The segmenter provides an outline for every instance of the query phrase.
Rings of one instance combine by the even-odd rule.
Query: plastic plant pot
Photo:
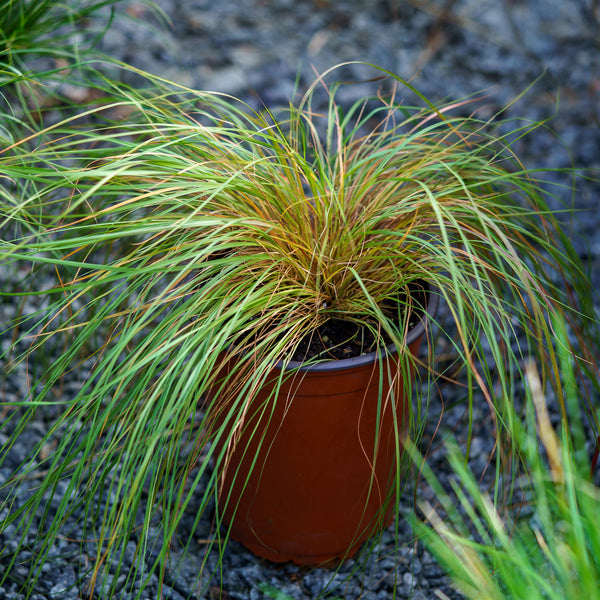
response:
[[[276,367],[248,408],[242,427],[236,432],[234,444],[228,448],[225,464],[220,473],[218,509],[224,523],[230,527],[230,535],[257,555],[276,562],[291,561],[304,566],[338,562],[352,556],[365,541],[390,523],[397,507],[396,478],[401,472],[401,441],[408,425],[408,398],[404,388],[405,375],[400,370],[395,347],[391,346],[386,353],[374,352],[354,358],[327,361],[304,367],[292,362],[287,368],[295,370],[283,382],[275,396],[273,391],[280,367]],[[428,321],[424,317],[408,334],[406,342],[410,351],[416,354],[425,335]],[[437,295],[429,293],[427,313],[433,315],[437,307]],[[230,358],[222,364],[223,373],[227,371],[238,357]]]

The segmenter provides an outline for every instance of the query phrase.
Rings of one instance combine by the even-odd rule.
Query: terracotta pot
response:
[[[275,562],[293,561],[298,564],[313,565],[349,558],[363,542],[389,524],[396,510],[396,484],[398,452],[396,430],[402,436],[408,424],[408,403],[394,348],[392,348],[384,359],[373,353],[350,359],[326,362],[300,369],[284,382],[274,402],[270,400],[266,412],[264,408],[278,375],[278,366],[250,406],[243,428],[220,476],[218,506],[225,523],[231,526],[231,536],[256,554]],[[412,353],[417,352],[425,332],[425,323],[420,323],[409,332],[407,342]],[[431,315],[438,298],[430,294],[428,311]],[[388,371],[398,374],[390,393]],[[378,406],[380,385],[382,389],[383,406]],[[385,374],[380,378],[380,359]],[[232,363],[224,363],[225,372]]]

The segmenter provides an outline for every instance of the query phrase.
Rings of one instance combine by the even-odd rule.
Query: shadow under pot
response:
[[[292,562],[302,565],[316,565],[342,561],[352,556],[364,542],[391,522],[397,509],[396,480],[401,474],[402,438],[407,430],[409,418],[409,399],[405,389],[406,369],[402,369],[394,345],[385,352],[374,352],[353,358],[326,361],[303,367],[294,362],[286,368],[289,372],[275,393],[281,368],[276,366],[247,408],[243,423],[234,434],[219,473],[218,504],[219,515],[230,530],[230,535],[257,555],[276,562]],[[427,311],[407,334],[406,343],[411,353],[416,355],[438,304],[438,295],[429,291],[427,295]],[[226,376],[242,356],[229,356],[221,362],[220,371]],[[219,399],[209,394],[211,405],[219,407]],[[217,443],[217,452],[223,452],[222,443]],[[228,392],[221,390],[219,396],[226,398]]]

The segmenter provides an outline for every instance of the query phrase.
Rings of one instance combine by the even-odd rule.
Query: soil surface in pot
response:
[[[337,319],[330,319],[304,337],[298,345],[291,360],[303,362],[316,357],[333,360],[339,360],[357,357],[375,350],[378,340],[381,346],[388,346],[393,343],[389,335],[383,330],[377,336],[377,329],[375,323],[370,326],[353,321]],[[411,287],[411,310],[408,324],[409,328],[416,326],[421,320],[426,302],[426,293],[421,284],[416,284]],[[381,308],[397,326],[399,331],[403,329],[404,319],[403,312],[407,305],[406,299],[401,299],[396,303],[390,302]]]

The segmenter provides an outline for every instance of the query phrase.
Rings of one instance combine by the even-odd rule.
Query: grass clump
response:
[[[72,60],[81,60],[99,41],[111,25],[117,5],[129,4],[120,0],[71,0],[67,2],[60,0],[0,0],[0,64],[11,66],[24,65],[29,57],[47,56]],[[141,3],[149,7],[158,14],[156,6],[150,0],[141,0]]]
[[[528,394],[525,421],[515,410],[509,432],[522,461],[521,476],[517,482],[522,492],[522,501],[503,515],[490,497],[482,489],[456,445],[449,444],[449,463],[456,477],[452,484],[452,494],[443,488],[432,471],[425,467],[426,478],[434,490],[439,509],[422,501],[420,506],[427,522],[416,526],[425,544],[452,578],[458,590],[470,599],[501,600],[579,600],[600,598],[600,536],[597,525],[600,489],[597,485],[596,459],[600,437],[595,437],[595,445],[590,446],[590,430],[580,421],[581,402],[573,374],[571,361],[565,345],[567,338],[565,324],[556,322],[556,330],[560,346],[562,376],[566,382],[570,418],[559,419],[558,431],[551,425],[551,414],[535,362],[528,361],[526,371]]]

